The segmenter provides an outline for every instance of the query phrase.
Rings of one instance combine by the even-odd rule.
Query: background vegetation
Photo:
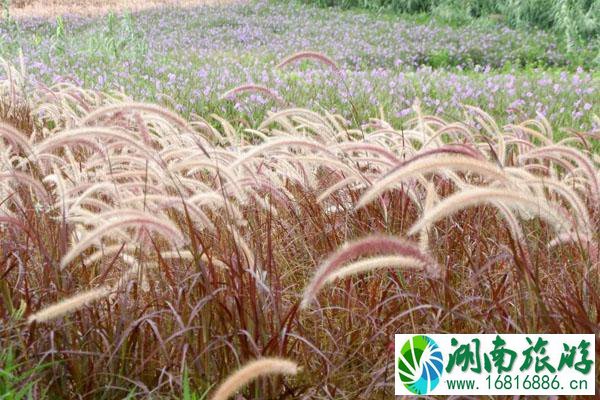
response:
[[[556,128],[563,126],[585,129],[592,127],[592,116],[600,112],[600,83],[596,60],[597,50],[592,40],[579,44],[576,51],[570,51],[558,34],[537,29],[512,29],[504,22],[486,18],[476,19],[465,25],[457,26],[425,14],[411,15],[317,7],[313,5],[260,1],[232,4],[216,8],[200,7],[183,9],[165,8],[132,13],[110,13],[100,18],[84,18],[72,15],[45,19],[35,18],[7,21],[0,25],[0,56],[18,64],[21,53],[30,79],[49,85],[68,82],[94,89],[123,91],[137,100],[160,103],[187,116],[217,114],[253,127],[268,113],[285,105],[330,110],[361,123],[382,112],[392,123],[403,124],[416,97],[420,99],[424,110],[454,120],[461,119],[463,104],[482,107],[501,123],[541,114]],[[287,55],[307,49],[323,52],[337,63],[341,74],[332,74],[329,68],[305,60],[294,70],[276,68],[277,63]],[[265,85],[283,99],[283,105],[258,92],[228,100],[222,95],[235,87],[249,83]]]
[[[597,40],[600,34],[600,0],[595,0],[304,0],[324,6],[339,6],[344,8],[355,7],[378,10],[385,9],[408,14],[428,13],[450,22],[458,24],[463,24],[474,18],[486,17],[499,18],[505,21],[510,27],[534,27],[557,32],[564,36],[569,46],[573,46],[577,40]]]

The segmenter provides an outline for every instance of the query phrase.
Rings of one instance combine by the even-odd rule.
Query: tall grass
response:
[[[592,150],[597,145],[599,131],[575,132],[555,143],[548,123],[541,118],[500,127],[480,109],[467,108],[461,124],[423,114],[416,104],[412,119],[399,130],[380,117],[363,126],[354,126],[339,115],[296,108],[272,112],[258,127],[246,128],[218,117],[188,121],[170,110],[64,84],[48,88],[18,84],[26,78],[1,82],[4,116],[0,131],[0,314],[0,347],[13,349],[14,376],[24,376],[23,387],[56,397],[175,397],[196,392],[223,399],[238,390],[247,398],[369,398],[391,395],[393,386],[391,343],[396,332],[595,332],[599,307],[600,210],[597,206],[599,163]],[[293,376],[252,379],[275,372]]]

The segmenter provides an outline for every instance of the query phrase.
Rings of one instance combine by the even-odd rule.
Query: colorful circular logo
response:
[[[408,390],[414,394],[421,395],[429,393],[439,384],[443,369],[443,355],[437,343],[427,336],[421,335],[411,337],[402,347],[397,361],[398,365],[400,379]]]

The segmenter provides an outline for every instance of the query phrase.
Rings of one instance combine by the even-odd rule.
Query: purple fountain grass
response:
[[[22,384],[33,382],[36,392],[64,399],[91,392],[107,398],[122,396],[123,389],[134,396],[177,397],[188,383],[191,391],[210,394],[211,382],[226,382],[213,394],[216,398],[234,395],[269,398],[384,397],[390,393],[388,345],[395,332],[409,331],[593,333],[599,303],[594,286],[599,261],[595,199],[600,158],[594,154],[594,137],[566,130],[565,139],[553,144],[550,127],[541,119],[503,127],[481,115],[448,124],[448,116],[425,115],[416,105],[417,118],[401,124],[407,114],[387,122],[384,108],[374,120],[361,115],[351,122],[332,112],[296,108],[271,112],[264,119],[239,121],[212,108],[202,112],[216,127],[201,118],[191,121],[164,107],[132,102],[126,96],[101,94],[63,82],[47,89],[31,88],[14,96],[33,99],[23,122],[9,120],[18,129],[0,125],[0,314],[0,347],[13,347],[22,368],[35,370]],[[262,355],[277,355],[290,359],[249,365],[232,375],[237,366]],[[297,378],[253,379],[264,374],[298,372],[296,361],[309,371]],[[48,372],[34,369],[51,355],[55,361]],[[17,306],[35,323],[23,325]],[[317,296],[324,306],[306,310]],[[172,109],[186,107],[165,96]]]
[[[381,156],[396,165],[401,163],[397,156],[392,152],[388,150],[383,147],[366,143],[342,143],[336,146],[336,147],[346,153],[357,151],[377,154]]]
[[[0,122],[0,137],[5,139],[24,150],[26,155],[33,155],[35,154],[26,136],[19,131],[15,128],[5,123]]]
[[[440,155],[435,154],[424,157],[400,167],[385,175],[373,184],[371,188],[363,194],[356,206],[357,209],[363,207],[370,202],[383,192],[390,189],[401,182],[406,179],[420,176],[430,173],[443,173],[444,169],[469,172],[503,182],[509,183],[509,179],[505,172],[492,163],[463,156],[451,155]]]
[[[97,141],[98,138],[112,139],[132,147],[144,154],[150,159],[155,159],[154,151],[146,147],[140,142],[133,139],[126,134],[113,129],[107,128],[95,127],[93,128],[79,128],[67,130],[48,138],[35,146],[35,151],[39,154],[52,151],[57,148],[70,145],[86,145],[91,146],[103,153],[104,149]]]
[[[4,181],[13,181],[23,185],[32,189],[39,195],[41,200],[46,204],[50,204],[50,196],[45,187],[38,180],[27,174],[19,171],[14,170],[9,172],[0,173],[0,184]]]
[[[534,197],[527,193],[520,193],[504,189],[481,187],[461,191],[443,200],[425,214],[409,229],[408,234],[412,235],[430,226],[437,221],[465,208],[485,204],[500,202],[510,207],[522,207],[528,212],[538,216],[551,224],[560,233],[571,230],[572,226],[571,222],[563,220],[557,213],[556,207],[553,207],[546,199],[538,197]]]
[[[77,310],[94,301],[107,297],[111,293],[111,288],[106,286],[101,286],[101,287],[78,293],[78,294],[47,307],[29,316],[28,323],[38,322],[46,322],[63,316]]]
[[[578,222],[573,224],[579,230],[585,233],[591,232],[592,226],[591,218],[587,209],[583,201],[572,188],[561,182],[551,178],[538,178],[536,179],[524,180],[524,183],[531,186],[535,185],[543,188],[547,188],[563,197],[569,204],[573,210],[572,214]]]
[[[285,100],[277,93],[273,90],[265,86],[257,84],[250,83],[248,84],[241,85],[229,90],[221,95],[220,99],[226,99],[230,100],[236,97],[241,94],[250,93],[259,93],[267,96],[271,98],[279,103],[284,104]]]
[[[112,230],[131,227],[136,228],[146,228],[151,227],[176,245],[180,245],[185,242],[183,235],[177,227],[169,221],[151,214],[136,210],[118,210],[101,216],[97,219],[104,220],[111,217],[119,217],[119,219],[107,222],[97,227],[88,233],[71,248],[63,257],[61,261],[61,268],[65,268],[69,264],[86,249],[105,235],[109,235]]]
[[[332,152],[323,145],[317,142],[305,138],[289,137],[282,138],[274,138],[263,144],[254,147],[249,151],[245,153],[229,166],[233,169],[251,159],[257,157],[274,149],[282,148],[303,148],[324,153],[329,155],[334,156]]]
[[[301,51],[290,56],[281,61],[276,67],[281,69],[288,65],[305,59],[314,60],[324,64],[330,67],[335,71],[339,71],[338,65],[331,59],[325,55],[319,52],[311,51]]]
[[[590,187],[592,199],[597,205],[600,204],[600,178],[598,177],[596,169],[593,164],[592,161],[581,152],[573,148],[555,145],[535,149],[523,154],[518,158],[522,161],[533,158],[542,158],[559,156],[575,162],[586,173]]]
[[[319,266],[310,282],[306,287],[302,298],[301,307],[306,308],[315,297],[318,292],[331,276],[335,279],[336,273],[345,274],[344,270],[339,270],[348,262],[362,256],[369,256],[377,254],[383,254],[394,255],[402,257],[402,265],[417,262],[420,266],[428,268],[433,271],[438,269],[437,264],[431,257],[421,251],[417,244],[398,238],[388,236],[376,235],[347,243],[332,255]],[[350,270],[362,271],[366,268],[379,266],[381,262],[377,261],[374,265],[369,264],[350,266]]]
[[[300,369],[295,362],[288,360],[276,358],[269,358],[265,357],[247,363],[228,377],[223,383],[221,383],[211,398],[213,400],[226,400],[235,394],[242,387],[253,380],[261,376],[278,374],[279,375],[296,375]]]

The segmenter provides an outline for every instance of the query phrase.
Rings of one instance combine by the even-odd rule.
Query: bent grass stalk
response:
[[[270,375],[296,375],[300,369],[295,362],[289,360],[278,358],[262,358],[249,362],[228,377],[216,390],[211,399],[214,400],[226,400],[238,392],[243,387],[250,382],[258,377]]]
[[[63,316],[67,314],[78,310],[92,302],[106,297],[111,293],[111,288],[107,286],[101,286],[101,287],[82,292],[69,298],[63,300],[55,304],[49,306],[35,313],[28,318],[28,323],[39,322],[46,322]]]
[[[383,192],[409,178],[421,176],[428,173],[439,173],[443,174],[444,169],[455,171],[469,172],[480,175],[500,181],[508,183],[508,177],[505,172],[493,164],[488,162],[461,156],[451,155],[441,156],[437,154],[431,157],[422,158],[397,169],[389,173],[373,184],[373,186],[363,194],[356,206],[357,209],[361,208],[368,204]]]
[[[328,258],[316,271],[313,277],[305,289],[302,298],[301,307],[306,308],[315,297],[325,283],[335,279],[339,276],[344,276],[356,272],[363,271],[367,268],[378,268],[382,265],[380,260],[369,263],[365,262],[344,267],[346,263],[358,257],[384,253],[398,257],[399,266],[415,266],[426,267],[433,271],[439,271],[437,264],[430,256],[421,252],[418,245],[400,238],[378,235],[374,235],[352,242],[346,243],[343,247]]]
[[[116,229],[127,228],[146,228],[150,226],[162,234],[166,238],[170,240],[175,238],[175,243],[184,243],[184,238],[180,230],[169,221],[149,214],[130,210],[121,213],[121,219],[109,222],[102,225],[91,231],[87,235],[68,251],[61,261],[61,269],[66,267],[70,263],[79,255],[89,247],[99,240],[105,235]]]
[[[246,84],[234,88],[228,91],[221,95],[221,100],[227,99],[231,99],[241,94],[250,93],[259,93],[267,96],[275,100],[280,103],[285,103],[285,100],[280,96],[273,90],[265,86],[256,84]]]
[[[504,204],[512,209],[523,210],[538,216],[552,225],[559,234],[565,231],[570,231],[571,223],[560,218],[557,210],[548,203],[545,199],[537,197],[532,198],[531,194],[524,194],[512,192],[506,189],[488,188],[475,188],[462,191],[446,198],[428,211],[408,230],[408,235],[413,235],[430,226],[437,221],[465,208],[487,204],[495,205],[496,201]]]
[[[315,60],[326,65],[330,67],[335,71],[339,71],[338,65],[330,58],[323,54],[319,52],[311,51],[301,51],[290,56],[281,61],[276,67],[276,68],[280,69],[286,66],[301,60],[309,59],[310,60]]]
[[[323,285],[348,276],[360,273],[388,267],[398,268],[399,269],[411,269],[422,270],[427,266],[420,260],[412,257],[396,256],[380,256],[350,263],[326,276]]]

